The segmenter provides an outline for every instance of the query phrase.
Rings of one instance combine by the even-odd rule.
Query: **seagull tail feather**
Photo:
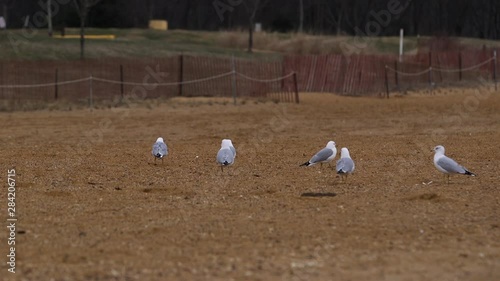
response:
[[[477,175],[467,170],[466,169],[464,174],[466,175],[475,176]]]

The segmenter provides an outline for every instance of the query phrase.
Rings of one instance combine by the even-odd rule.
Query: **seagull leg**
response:
[[[447,183],[448,185],[450,181],[449,180],[450,176],[451,175],[447,174]]]
[[[223,174],[223,165],[219,166],[221,167],[221,171]]]

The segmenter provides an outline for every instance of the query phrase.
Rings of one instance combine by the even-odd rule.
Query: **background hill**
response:
[[[85,34],[113,34],[117,38],[113,40],[98,40],[90,39],[86,40],[86,58],[115,57],[162,57],[180,53],[225,56],[234,55],[238,57],[248,57],[266,59],[275,59],[280,57],[284,54],[324,54],[331,53],[342,54],[341,43],[358,44],[362,43],[363,47],[360,52],[366,54],[398,54],[399,38],[395,37],[363,37],[314,35],[299,33],[289,33],[263,32],[254,34],[254,51],[251,55],[246,52],[248,36],[247,32],[241,31],[230,31],[218,32],[177,30],[161,31],[144,29],[88,28]],[[0,59],[45,60],[70,60],[79,58],[79,38],[72,39],[50,38],[43,29],[36,29],[30,30],[20,29],[18,30],[4,30],[0,40]],[[434,44],[433,49],[440,48],[442,49],[496,47],[500,46],[498,41],[469,38],[453,38],[407,37],[405,41],[405,53],[427,52]],[[79,30],[75,28],[66,28],[66,35],[78,34]]]

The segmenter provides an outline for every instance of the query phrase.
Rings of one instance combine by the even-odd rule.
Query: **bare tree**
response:
[[[304,14],[304,5],[303,0],[299,0],[299,28],[298,32],[301,33],[303,32]]]
[[[345,1],[340,1],[333,3],[334,7],[329,6],[332,3],[326,0],[323,0],[322,6],[323,6],[326,11],[326,20],[331,26],[335,26],[336,34],[338,37],[341,33],[342,31],[342,27],[343,13],[344,15],[346,9],[345,8],[346,4]]]
[[[246,9],[248,17],[248,29],[249,33],[248,46],[248,52],[251,53],[253,48],[253,33],[255,22],[255,18],[258,11],[260,9],[266,5],[269,1],[270,0],[244,0],[243,3]]]
[[[51,1],[51,0],[47,0],[47,12],[48,30],[48,34],[51,38],[53,34],[52,16]]]
[[[88,14],[91,8],[101,1],[102,0],[73,0],[74,3],[78,13],[80,20],[80,59],[84,59],[85,36],[85,22]]]

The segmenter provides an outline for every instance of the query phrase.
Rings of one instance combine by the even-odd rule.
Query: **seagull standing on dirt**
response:
[[[231,140],[229,139],[225,139],[222,141],[226,140],[229,145],[229,147],[233,153],[234,157],[236,157],[236,151],[234,146],[233,145]]]
[[[476,176],[475,174],[469,171],[464,167],[460,165],[452,159],[444,155],[446,149],[441,145],[439,145],[434,148],[435,153],[434,158],[434,164],[437,169],[441,172],[445,174],[447,178],[447,183],[449,183],[449,178],[450,174],[455,173],[461,174],[465,175]]]
[[[154,157],[155,163],[156,165],[156,159],[161,159],[163,164],[163,157],[164,157],[168,154],[168,150],[167,146],[164,141],[162,137],[159,137],[153,145],[152,148],[152,154]]]
[[[223,167],[225,166],[229,166],[234,164],[235,157],[236,155],[236,151],[233,145],[232,144],[231,140],[227,139],[223,139],[222,141],[220,150],[218,151],[216,159],[221,168],[222,173],[223,171]]]
[[[326,147],[321,150],[317,153],[308,161],[300,165],[301,166],[312,166],[318,163],[322,164],[327,162],[330,166],[330,163],[335,157],[337,153],[336,144],[334,141],[329,141],[326,146]]]
[[[347,181],[347,175],[351,173],[355,170],[355,165],[353,161],[350,156],[349,152],[347,148],[343,147],[341,150],[341,158],[337,161],[336,165],[336,169],[337,173],[341,176],[341,180],[343,180],[344,176]]]

